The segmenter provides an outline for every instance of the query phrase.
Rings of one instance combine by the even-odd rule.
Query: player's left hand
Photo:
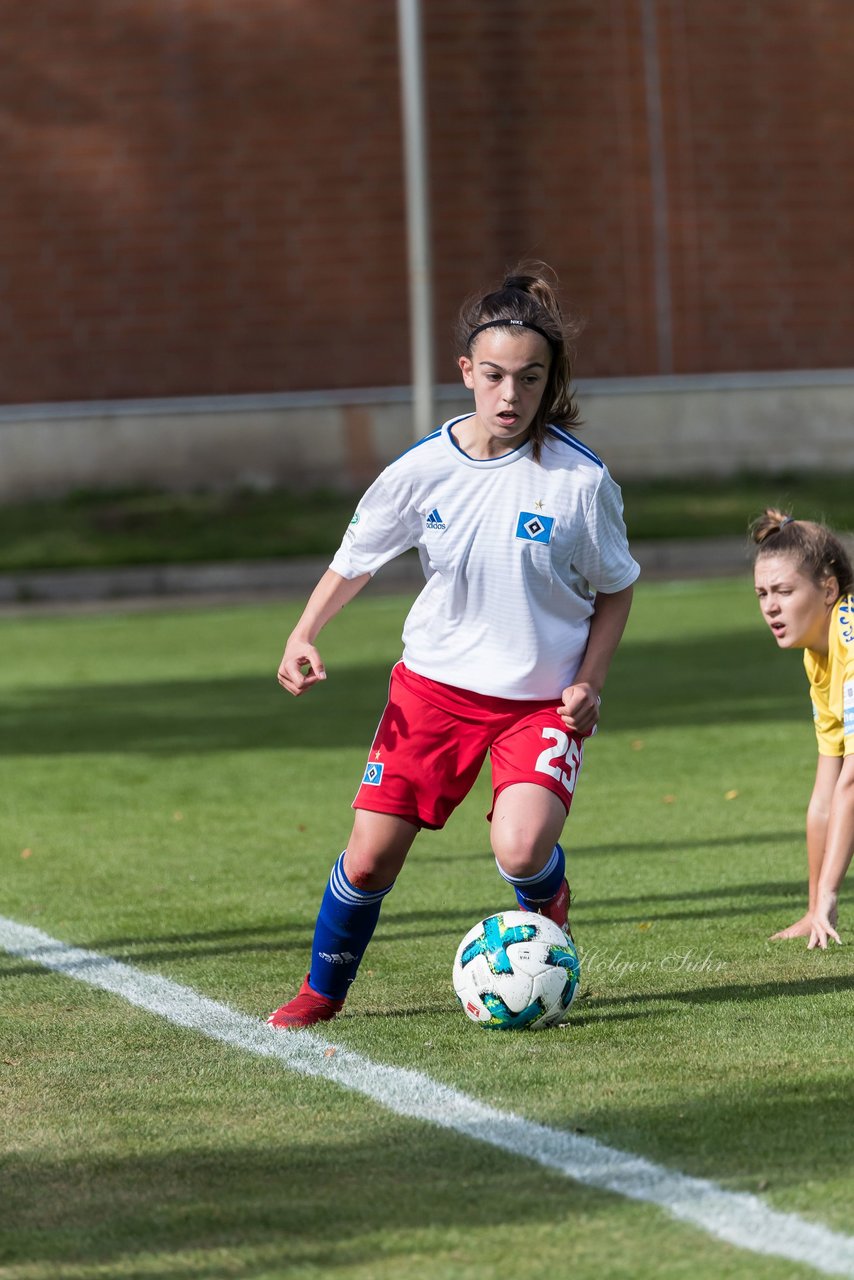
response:
[[[570,731],[581,736],[589,736],[595,732],[599,719],[601,699],[597,691],[588,683],[580,683],[568,687],[563,691],[561,703],[557,709],[562,721]]]
[[[815,910],[811,914],[811,930],[807,949],[826,949],[828,940],[832,938],[836,943],[841,945],[841,940],[835,927],[837,920],[837,893],[820,890],[818,903]]]
[[[769,940],[784,940],[802,937],[809,937],[812,930],[812,917],[808,911],[805,915],[791,925],[777,932],[770,936]]]

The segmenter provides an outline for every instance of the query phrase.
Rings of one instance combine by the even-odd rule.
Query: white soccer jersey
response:
[[[427,581],[405,621],[403,662],[415,673],[474,692],[512,699],[557,699],[574,678],[586,649],[594,592],[615,593],[634,582],[640,571],[627,546],[620,490],[594,452],[564,430],[550,426],[539,464],[531,458],[531,442],[498,458],[477,461],[461,451],[450,430],[463,417],[452,419],[389,465],[364,495],[330,567],[347,579],[375,571],[408,548],[417,547]]]

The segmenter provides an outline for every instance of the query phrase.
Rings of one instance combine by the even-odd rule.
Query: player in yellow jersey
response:
[[[755,586],[763,616],[780,648],[804,649],[804,666],[809,680],[818,749],[817,771],[806,819],[810,901],[805,916],[772,937],[776,939],[808,937],[808,948],[826,948],[829,937],[840,943],[836,929],[838,895],[854,851],[854,595],[854,574],[849,556],[839,538],[823,525],[798,519],[770,508],[751,526],[756,549]]]

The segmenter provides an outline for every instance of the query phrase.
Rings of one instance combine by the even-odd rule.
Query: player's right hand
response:
[[[295,696],[299,696],[318,682],[327,679],[323,662],[317,649],[311,644],[289,640],[277,673],[277,680],[281,687]]]

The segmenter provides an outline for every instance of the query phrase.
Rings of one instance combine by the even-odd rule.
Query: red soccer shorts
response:
[[[582,759],[582,738],[568,732],[556,710],[557,700],[529,702],[484,696],[431,680],[411,672],[400,661],[392,670],[388,702],[380,722],[353,808],[400,816],[418,826],[439,829],[472,788],[489,751],[492,760],[493,802],[505,787],[523,781],[543,786],[559,797],[568,813]]]

